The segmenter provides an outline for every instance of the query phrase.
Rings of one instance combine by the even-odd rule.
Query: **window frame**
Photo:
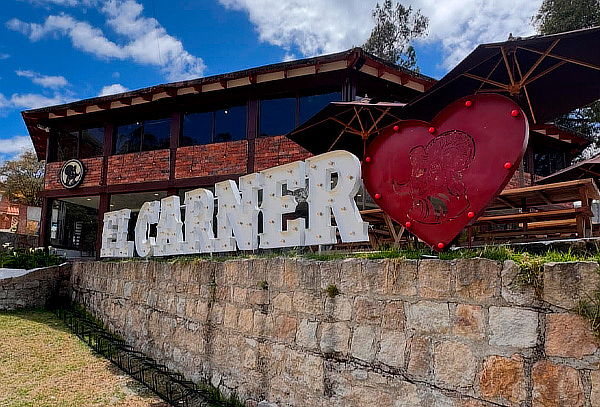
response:
[[[67,130],[63,129],[58,132],[58,137],[55,135],[51,138],[47,162],[62,162],[71,159],[76,159],[80,160],[84,159],[95,158],[104,156],[104,134],[106,130],[106,126],[101,126],[97,127],[88,127],[83,129]],[[102,142],[100,154],[86,157],[81,157],[81,145],[83,132],[92,129],[102,129]],[[77,132],[77,139],[75,151],[75,157],[69,158],[62,158],[60,160],[58,156],[59,152],[59,139],[61,134],[72,134]]]
[[[170,141],[172,137],[171,133],[173,128],[172,122],[174,118],[170,115],[167,116],[156,118],[145,119],[137,121],[120,123],[115,125],[113,130],[112,139],[112,149],[113,153],[110,155],[117,155],[132,154],[153,151],[164,150],[170,148]],[[161,120],[169,121],[169,131],[167,139],[169,142],[166,147],[162,148],[147,150],[143,148],[144,144],[145,126],[146,122],[157,121],[163,121]],[[141,134],[138,149],[134,151],[120,152],[117,149],[118,142],[119,138],[119,127],[131,126],[132,125],[141,125]]]

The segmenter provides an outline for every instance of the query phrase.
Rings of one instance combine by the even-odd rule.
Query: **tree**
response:
[[[381,6],[378,2],[372,13],[375,23],[369,38],[363,46],[364,50],[388,61],[409,69],[418,70],[416,63],[416,53],[414,47],[410,44],[411,40],[425,35],[429,22],[428,18],[422,15],[419,10],[413,12],[412,7],[406,8],[401,4],[391,0],[385,0]]]
[[[38,161],[36,154],[33,150],[27,150],[15,159],[7,161],[0,166],[0,180],[2,180],[2,187],[5,191],[8,199],[14,202],[32,206],[41,206],[42,202],[40,193],[43,188],[44,168],[44,161]]]
[[[574,30],[588,28],[600,25],[600,0],[544,0],[537,14],[533,17],[533,21],[539,33],[545,35]],[[557,124],[562,125],[594,139],[596,147],[600,147],[600,136],[600,100],[589,106],[578,109],[571,113],[555,120]]]

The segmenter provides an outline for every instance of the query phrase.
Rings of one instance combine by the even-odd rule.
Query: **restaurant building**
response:
[[[308,157],[311,153],[284,136],[333,101],[353,101],[359,97],[407,103],[434,85],[436,80],[386,62],[357,48],[345,52],[266,66],[193,80],[155,86],[120,94],[83,100],[67,104],[26,111],[22,113],[39,159],[46,160],[40,240],[40,245],[60,248],[74,255],[97,255],[99,247],[104,212],[126,208],[132,209],[132,218],[144,202],[178,194],[200,187],[211,187],[214,183]],[[531,127],[530,145],[521,170],[517,172],[511,186],[529,184],[538,176],[547,175],[570,165],[572,158],[589,143],[586,139],[553,125]],[[74,165],[65,172],[65,165],[71,158],[83,163],[83,170]],[[368,196],[362,191],[358,193],[364,205]]]

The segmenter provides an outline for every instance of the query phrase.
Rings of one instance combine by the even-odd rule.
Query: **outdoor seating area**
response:
[[[489,206],[485,213],[467,229],[464,244],[471,245],[518,242],[573,238],[588,238],[600,235],[592,222],[592,201],[600,199],[600,192],[595,181],[589,178],[504,190]],[[361,210],[361,217],[370,224],[370,245],[374,248],[385,246],[398,247],[410,242],[411,236],[404,227],[393,220],[380,209]]]
[[[592,179],[577,180],[505,190],[494,201],[488,208],[485,214],[477,220],[474,225],[469,228],[469,242],[474,243],[518,242],[532,240],[564,238],[588,238],[593,236],[592,220],[593,215],[591,207],[593,200],[600,199],[600,193],[596,184]]]

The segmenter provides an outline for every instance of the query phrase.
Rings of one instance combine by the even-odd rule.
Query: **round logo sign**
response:
[[[59,178],[62,185],[66,188],[74,188],[78,186],[82,183],[84,177],[85,169],[81,161],[76,159],[72,159],[65,162],[61,169],[59,173]]]

